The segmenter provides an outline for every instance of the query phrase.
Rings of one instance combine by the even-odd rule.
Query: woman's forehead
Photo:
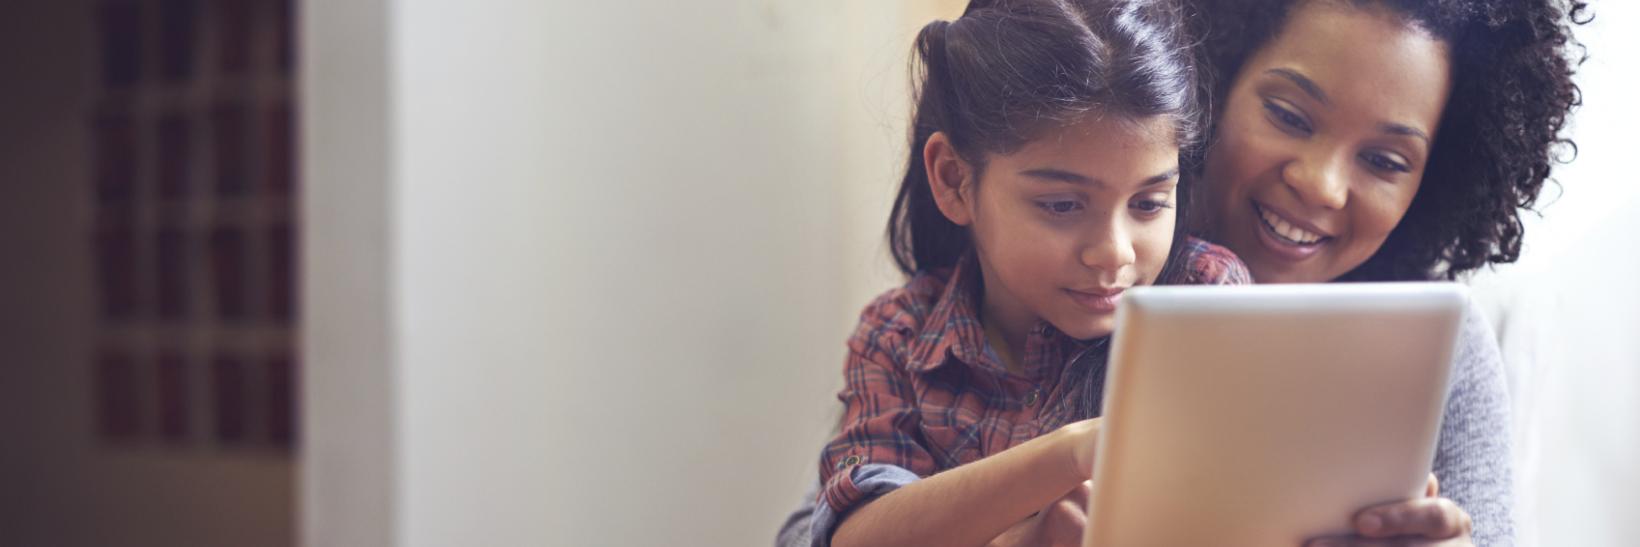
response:
[[[1318,96],[1324,105],[1371,111],[1376,116],[1411,121],[1432,132],[1451,89],[1451,65],[1449,45],[1384,8],[1369,4],[1360,7],[1344,2],[1311,1],[1295,4],[1280,32],[1264,45],[1243,68],[1242,78],[1296,80],[1288,76],[1295,74],[1314,84],[1312,89],[1304,89],[1307,95]]]

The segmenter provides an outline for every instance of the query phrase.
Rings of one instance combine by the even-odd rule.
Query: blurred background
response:
[[[961,13],[964,1],[569,2],[509,0],[12,0],[0,35],[0,491],[0,545],[765,545],[811,479],[818,449],[837,416],[843,343],[865,302],[898,282],[880,235],[906,153],[907,51],[921,24]],[[1580,76],[1586,102],[1572,128],[1582,153],[1547,191],[1521,261],[1470,281],[1501,338],[1514,396],[1522,542],[1534,545],[1628,545],[1640,530],[1640,285],[1639,191],[1627,163],[1640,80],[1622,71],[1639,48],[1632,3],[1596,0],[1596,21],[1579,32],[1592,57]]]

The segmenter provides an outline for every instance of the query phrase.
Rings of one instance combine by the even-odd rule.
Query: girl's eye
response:
[[[1292,111],[1279,105],[1273,101],[1265,100],[1264,107],[1269,114],[1277,123],[1290,131],[1295,131],[1306,135],[1312,132],[1312,129],[1307,121],[1303,117]]]
[[[1064,200],[1049,201],[1037,202],[1037,206],[1047,212],[1054,215],[1067,215],[1079,211],[1082,207],[1081,203],[1076,201]]]
[[[1153,199],[1142,199],[1135,202],[1132,207],[1137,210],[1143,215],[1155,215],[1173,206],[1168,201]]]
[[[1361,153],[1360,157],[1364,162],[1376,170],[1389,172],[1404,173],[1410,172],[1410,167],[1383,154],[1370,152]]]

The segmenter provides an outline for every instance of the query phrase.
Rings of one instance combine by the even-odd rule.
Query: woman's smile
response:
[[[1282,33],[1249,58],[1230,87],[1214,143],[1208,151],[1204,171],[1211,210],[1212,234],[1244,260],[1259,282],[1322,282],[1334,280],[1359,267],[1378,251],[1410,207],[1421,181],[1430,142],[1438,127],[1451,79],[1446,43],[1386,13],[1326,2],[1296,4]],[[1354,44],[1376,44],[1364,49]]]
[[[1335,238],[1311,224],[1282,213],[1272,207],[1262,204],[1255,200],[1250,203],[1254,213],[1252,217],[1258,225],[1253,229],[1260,234],[1260,242],[1273,253],[1279,257],[1295,260],[1308,259],[1320,250]]]

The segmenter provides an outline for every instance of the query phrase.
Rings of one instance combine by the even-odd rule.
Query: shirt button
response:
[[[851,455],[838,462],[837,467],[840,470],[860,463],[861,457],[857,455]]]
[[[1028,407],[1035,405],[1039,398],[1040,394],[1040,388],[1034,388],[1029,392],[1028,392],[1024,400],[1024,405]]]

